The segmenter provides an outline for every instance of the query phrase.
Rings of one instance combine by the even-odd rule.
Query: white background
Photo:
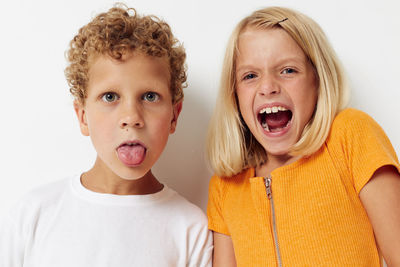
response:
[[[154,169],[158,178],[202,208],[206,207],[208,183],[211,173],[204,160],[204,143],[207,125],[214,106],[224,50],[230,32],[239,20],[254,10],[266,6],[279,5],[298,9],[316,20],[323,28],[346,68],[352,85],[352,106],[367,112],[379,122],[389,136],[396,151],[400,155],[400,37],[399,0],[370,1],[350,0],[321,1],[317,0],[245,1],[187,0],[181,1],[139,0],[126,2],[129,6],[134,7],[142,14],[155,14],[165,19],[171,26],[175,35],[183,42],[187,52],[188,76],[189,87],[185,89],[185,100],[177,131],[170,139],[167,148]],[[0,214],[8,210],[22,195],[36,186],[87,170],[93,165],[95,153],[88,137],[81,136],[72,106],[72,102],[63,73],[66,63],[64,55],[70,41],[80,28],[98,13],[112,7],[113,1],[101,0],[92,1],[72,0],[26,0],[22,1],[3,1],[0,7],[0,71],[1,75],[0,84],[2,99],[0,103],[1,128],[0,135]]]

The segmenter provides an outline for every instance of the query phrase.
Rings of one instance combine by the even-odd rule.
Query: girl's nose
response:
[[[121,115],[119,123],[121,129],[132,127],[135,128],[141,128],[144,126],[144,122],[142,113],[141,108],[135,105],[130,105],[127,107],[125,107]]]
[[[279,94],[281,91],[279,83],[272,77],[268,76],[269,77],[263,77],[260,82],[259,90],[259,94],[263,96],[267,96],[272,95]]]

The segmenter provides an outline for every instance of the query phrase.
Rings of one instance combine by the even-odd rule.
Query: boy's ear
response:
[[[173,111],[173,117],[171,121],[170,134],[171,132],[171,134],[175,132],[178,118],[180,113],[182,109],[182,101],[178,102],[179,103],[174,104]]]
[[[75,100],[74,103],[74,109],[76,113],[78,119],[81,132],[84,136],[89,136],[89,132],[87,123],[86,116],[85,112],[84,105],[79,102],[80,101]]]

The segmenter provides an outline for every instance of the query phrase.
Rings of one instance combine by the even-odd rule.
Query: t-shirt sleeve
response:
[[[207,229],[206,225],[207,225],[206,219],[204,219],[204,224],[200,231],[195,235],[195,240],[193,241],[194,245],[190,259],[190,262],[186,265],[189,267],[212,267],[213,243],[213,238],[211,232]]]
[[[381,167],[388,165],[392,165],[400,172],[399,162],[395,152],[388,138],[382,128],[368,115],[360,111],[352,109],[349,109],[339,114],[334,123],[333,129],[337,129],[340,135],[341,141],[341,148],[347,163],[347,168],[351,175],[357,193],[359,194],[361,190],[368,182],[376,171]]]
[[[228,228],[226,225],[223,214],[223,206],[224,192],[222,188],[221,182],[221,178],[215,175],[210,179],[209,189],[209,193],[207,210],[208,222],[208,226],[210,230],[227,235],[230,235]]]
[[[0,225],[0,267],[22,267],[24,262],[25,234],[25,228],[23,222],[22,209],[20,205],[15,207],[12,211],[1,218]]]

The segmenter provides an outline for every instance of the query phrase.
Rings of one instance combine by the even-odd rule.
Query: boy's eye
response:
[[[160,97],[157,93],[153,92],[146,92],[143,96],[143,100],[149,101],[150,102],[154,102],[158,101]]]
[[[107,92],[109,93],[105,93],[102,97],[102,100],[106,102],[113,102],[119,99],[119,96],[116,94],[111,92]]]
[[[282,73],[283,74],[291,74],[297,72],[293,69],[291,68],[287,68],[283,70]]]

